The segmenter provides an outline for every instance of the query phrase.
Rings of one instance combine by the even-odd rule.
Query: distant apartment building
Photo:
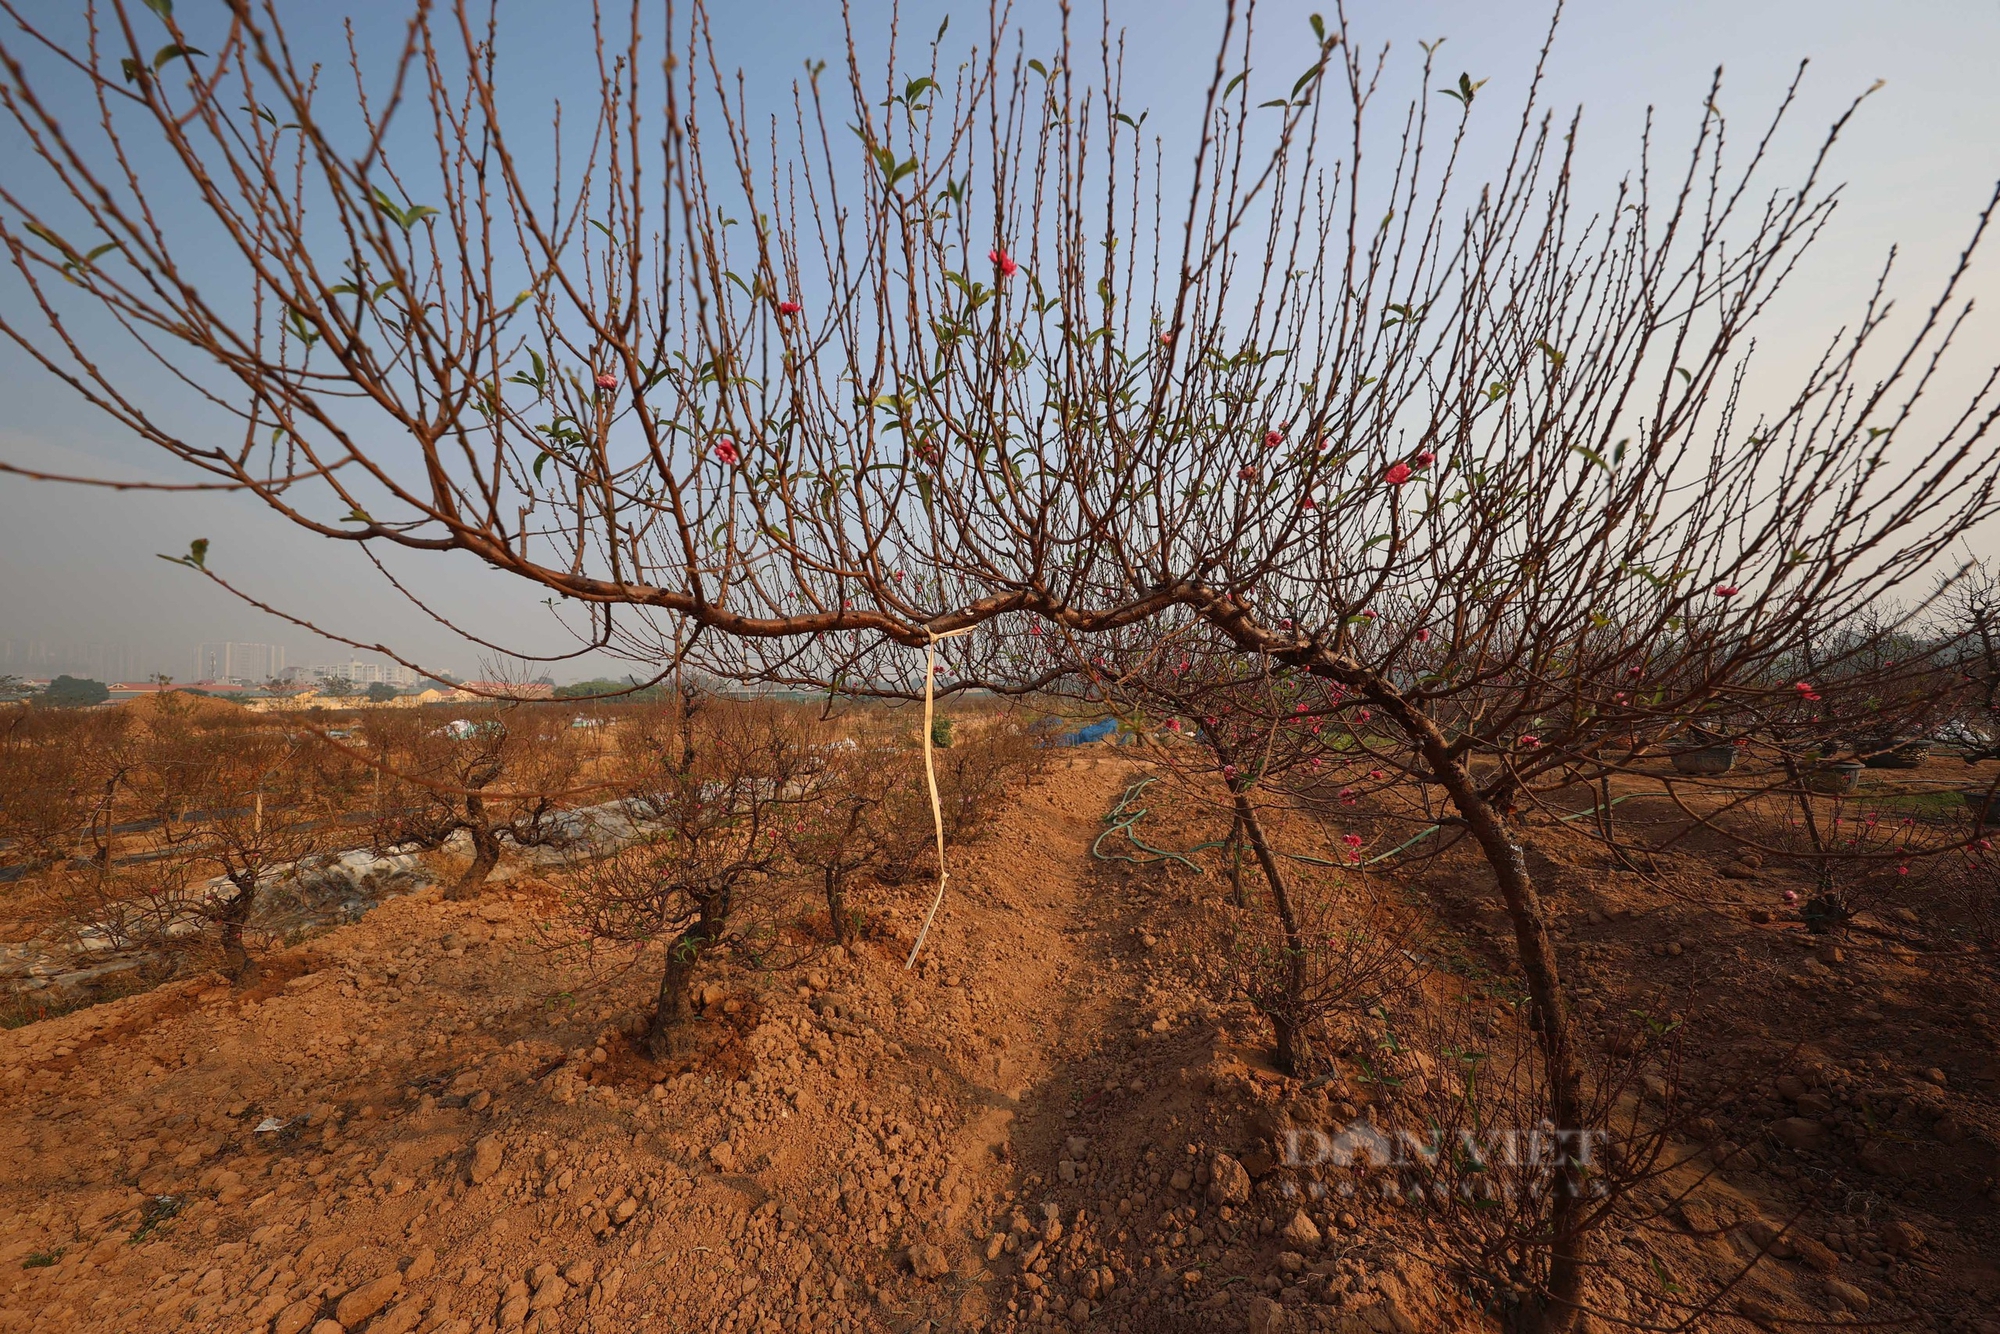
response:
[[[140,676],[146,670],[138,654],[128,643],[72,642],[11,638],[0,641],[0,674],[31,678],[51,678],[58,675],[68,675],[107,682]]]
[[[239,642],[202,643],[198,649],[196,669],[192,680],[204,682],[220,682],[262,683],[284,675],[286,650],[282,645]]]
[[[317,683],[343,681],[356,686],[384,684],[401,689],[414,688],[422,679],[418,673],[399,664],[384,664],[355,660],[342,663],[317,664],[307,667],[294,668],[286,674],[289,679]]]

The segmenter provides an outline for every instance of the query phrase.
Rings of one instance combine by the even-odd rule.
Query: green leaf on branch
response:
[[[320,335],[307,320],[303,312],[294,307],[288,310],[288,322],[292,333],[309,349],[319,340]]]
[[[1535,346],[1545,354],[1554,367],[1561,368],[1566,358],[1566,354],[1558,350],[1546,341],[1537,339]]]
[[[174,59],[185,59],[200,55],[207,55],[205,51],[177,44],[169,44],[162,47],[152,59],[151,66],[155,72],[159,71],[165,64]]]
[[[1581,445],[1571,445],[1571,450],[1581,455],[1590,462],[1602,469],[1608,474],[1613,471],[1612,467],[1597,451]]]
[[[188,551],[184,556],[174,557],[161,554],[158,558],[174,563],[182,564],[205,571],[205,559],[210,544],[209,539],[199,538],[191,541]]]
[[[546,366],[538,353],[530,350],[531,372],[516,372],[507,378],[509,383],[516,383],[536,389],[538,396],[546,391],[547,379]]]
[[[400,208],[379,186],[372,189],[373,199],[377,207],[394,221],[406,232],[416,223],[426,217],[436,215],[438,209],[423,205],[412,205]]]
[[[1456,88],[1445,88],[1438,91],[1459,101],[1463,107],[1469,108],[1477,93],[1487,80],[1483,79],[1476,81],[1471,80],[1468,73],[1461,73]]]
[[[82,257],[73,257],[62,265],[63,271],[69,281],[74,284],[78,282],[78,275],[89,272],[95,260],[112,251],[122,248],[122,242],[109,242],[95,248]]]
[[[24,225],[27,231],[55,247],[67,259],[73,262],[78,258],[76,252],[56,234],[37,223],[29,222]]]

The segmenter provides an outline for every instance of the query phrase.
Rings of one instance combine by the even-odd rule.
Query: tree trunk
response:
[[[1298,1075],[1311,1050],[1302,1026],[1308,1017],[1302,1013],[1306,978],[1306,947],[1285,879],[1245,792],[1233,792],[1237,825],[1246,835],[1271,891],[1272,900],[1283,931],[1287,961],[1286,995],[1282,1006],[1269,1015],[1276,1040],[1275,1063],[1285,1075]]]
[[[1493,872],[1514,931],[1516,955],[1526,978],[1533,1022],[1549,1088],[1549,1114],[1560,1133],[1594,1130],[1579,1123],[1584,1110],[1581,1072],[1544,911],[1521,849],[1510,837],[1502,817],[1453,755],[1444,732],[1388,682],[1320,648],[1279,657],[1356,689],[1396,721],[1443,786]],[[1550,1211],[1550,1268],[1546,1289],[1523,1313],[1523,1323],[1538,1334],[1568,1334],[1575,1322],[1590,1261],[1589,1210],[1579,1196],[1575,1174],[1567,1173],[1552,1192]]]
[[[473,861],[446,897],[453,900],[461,900],[473,897],[491,874],[500,857],[500,843],[493,834],[482,826],[475,826],[471,831],[474,853]]]
[[[853,925],[849,917],[844,898],[843,886],[844,876],[836,866],[829,865],[824,868],[824,891],[835,943],[844,947],[852,942]]]
[[[493,780],[491,774],[481,774],[466,785],[466,823],[463,828],[472,836],[472,864],[446,894],[446,898],[472,898],[500,862],[500,839],[486,818],[486,798],[480,797],[480,789]]]
[[[1230,902],[1237,908],[1247,908],[1248,904],[1244,894],[1242,874],[1243,866],[1242,852],[1243,848],[1241,819],[1238,815],[1233,820],[1227,846],[1230,853]]]
[[[1608,774],[1600,776],[1597,795],[1598,821],[1602,838],[1613,854],[1614,861],[1622,870],[1633,871],[1639,869],[1618,841],[1615,820],[1615,815]]]
[[[679,1044],[680,1030],[689,1014],[688,986],[705,950],[723,939],[733,899],[733,885],[726,884],[700,897],[700,914],[695,923],[682,931],[669,947],[647,1037],[648,1052],[657,1060],[673,1053]]]
[[[1580,1124],[1583,1113],[1582,1078],[1546,916],[1520,846],[1513,840],[1495,806],[1481,794],[1468,773],[1451,758],[1441,736],[1431,730],[1416,737],[1494,873],[1513,928],[1517,958],[1522,967],[1531,1003],[1530,1013],[1549,1087],[1549,1114],[1559,1133],[1594,1129]],[[1550,1208],[1550,1268],[1545,1298],[1525,1312],[1526,1328],[1542,1334],[1567,1334],[1574,1324],[1590,1259],[1587,1233],[1588,1213],[1576,1174],[1564,1173],[1552,1190]]]
[[[669,947],[646,1037],[647,1052],[656,1060],[673,1054],[681,1028],[689,1014],[688,988],[705,943],[701,933],[701,926],[697,924],[677,937]]]
[[[247,919],[254,905],[256,892],[256,877],[251,875],[247,883],[235,876],[229,877],[236,892],[221,909],[216,919],[219,928],[227,975],[234,981],[241,982],[251,970],[251,960],[243,941]]]

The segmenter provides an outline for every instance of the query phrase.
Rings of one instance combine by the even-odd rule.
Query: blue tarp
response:
[[[1057,736],[1049,744],[1059,747],[1070,747],[1103,740],[1117,730],[1117,720],[1113,718],[1106,718],[1075,731]]]

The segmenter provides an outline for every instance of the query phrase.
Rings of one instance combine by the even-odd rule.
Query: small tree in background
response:
[[[846,890],[853,876],[877,864],[910,841],[909,831],[899,826],[899,816],[916,814],[910,801],[895,802],[896,794],[917,782],[911,752],[898,748],[860,745],[848,740],[823,740],[814,745],[815,761],[801,779],[805,798],[782,829],[790,861],[819,881],[834,943],[845,946],[854,941],[863,915],[850,909]]]
[[[703,960],[722,952],[756,967],[778,966],[789,948],[780,936],[787,904],[772,878],[787,853],[786,828],[796,824],[808,800],[805,786],[818,765],[791,712],[772,705],[712,699],[689,689],[675,701],[625,721],[615,762],[618,788],[639,824],[639,837],[603,858],[573,862],[564,911],[566,923],[588,949],[621,952],[634,967],[658,947],[658,981],[643,1035],[646,1048],[656,1059],[670,1056],[684,1044],[690,982]]]
[[[143,831],[134,828],[130,784],[144,757],[144,731],[133,715],[122,709],[76,713],[35,713],[9,718],[0,755],[6,778],[0,785],[0,828],[27,871],[27,892],[39,900],[32,914],[68,930],[98,926],[116,943],[129,944],[144,930],[133,918],[126,865],[145,850]],[[158,876],[171,876],[171,863],[159,867]]]
[[[946,750],[932,752],[947,840],[954,842],[970,840],[984,830],[1004,804],[1016,784],[1037,778],[1049,763],[1049,754],[1010,716],[1004,716],[975,731],[969,728]],[[933,847],[928,793],[918,761],[910,780],[898,789],[907,808],[896,813],[895,824],[912,842],[913,856]]]
[[[312,734],[289,735],[272,729],[205,728],[178,708],[156,718],[133,780],[135,804],[149,823],[149,866],[135,874],[162,940],[180,919],[200,919],[214,932],[229,975],[241,981],[253,968],[244,934],[263,892],[283,880],[310,875],[316,854],[339,850],[341,812],[310,757],[320,744]],[[162,882],[151,878],[162,861],[174,862],[176,873]]]
[[[568,713],[528,703],[480,710],[446,721],[413,709],[370,714],[365,729],[369,754],[383,776],[376,800],[374,839],[379,848],[414,847],[434,850],[462,832],[470,842],[471,862],[446,893],[455,900],[475,895],[496,867],[507,844],[519,849],[558,847],[573,834],[563,815],[578,793],[582,755],[571,734]]]
[[[1402,969],[1402,958],[1361,873],[1363,836],[1346,832],[1328,857],[1288,853],[1268,825],[1272,809],[1309,807],[1320,792],[1379,786],[1387,775],[1362,771],[1368,759],[1352,728],[1368,728],[1370,712],[1342,708],[1343,693],[1291,668],[1265,663],[1261,670],[1198,629],[1161,644],[1097,657],[1092,695],[1126,713],[1150,739],[1150,757],[1187,790],[1227,812],[1232,826],[1224,854],[1231,861],[1232,899],[1238,908],[1252,906],[1241,885],[1241,852],[1247,845],[1265,888],[1263,900],[1235,943],[1238,982],[1273,1028],[1275,1064],[1285,1073],[1305,1076],[1313,1064],[1312,1032],[1344,1003],[1387,986]],[[1356,867],[1344,885],[1306,884],[1313,863]]]
[[[7,860],[27,874],[77,858],[96,861],[109,856],[108,850],[89,846],[86,830],[94,826],[107,839],[109,820],[92,817],[118,787],[117,775],[98,770],[106,733],[121,733],[127,720],[113,712],[84,715],[17,709],[0,714],[0,838]]]

